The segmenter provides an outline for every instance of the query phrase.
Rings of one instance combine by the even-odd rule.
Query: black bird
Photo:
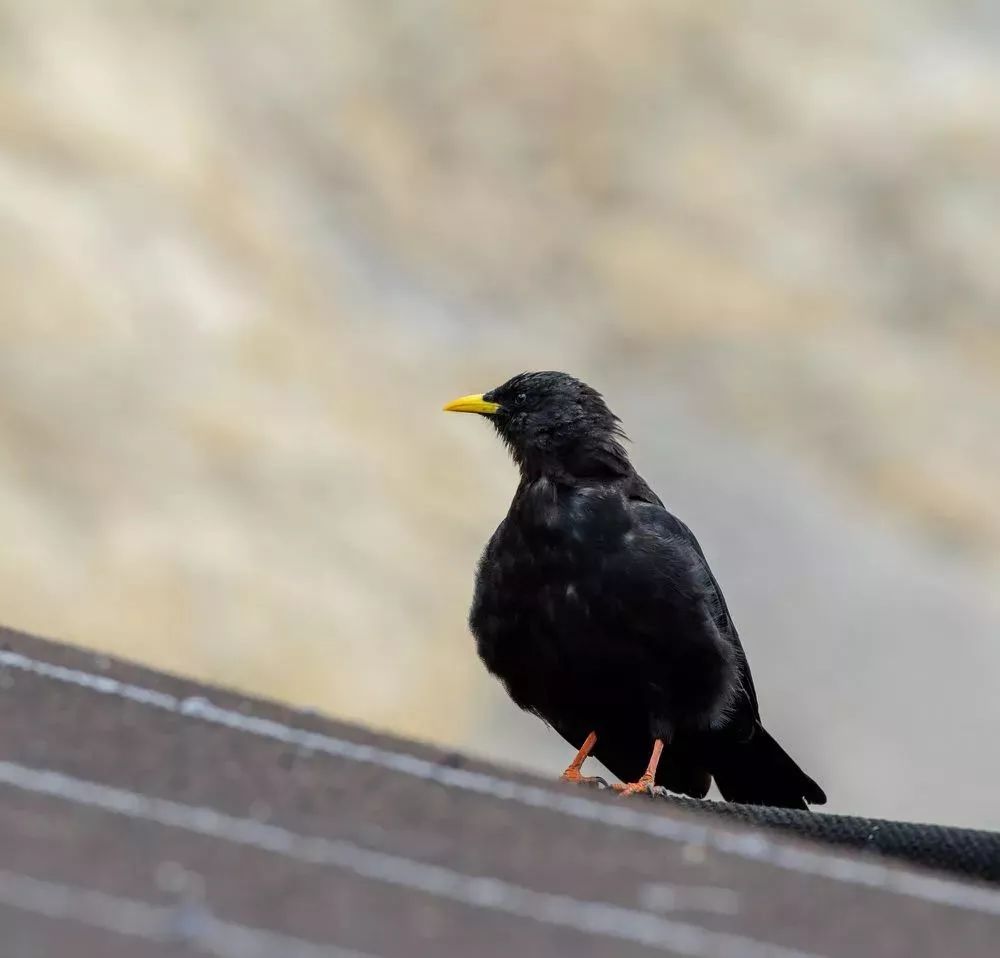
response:
[[[700,799],[714,779],[725,800],[797,808],[826,802],[824,791],[799,768],[762,725],[748,662],[719,586],[692,531],[667,509],[630,464],[620,423],[597,391],[563,372],[522,373],[487,394],[462,397],[444,407],[446,411],[477,413],[489,417],[520,470],[520,480],[508,514],[488,543],[478,567],[470,621],[480,657],[520,708],[538,715],[580,751],[561,777],[568,781],[592,781],[579,772],[591,752],[625,784],[613,786],[626,795],[646,790],[654,783]]]

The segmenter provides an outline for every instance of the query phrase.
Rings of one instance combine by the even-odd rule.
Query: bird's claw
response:
[[[560,775],[560,781],[580,785],[585,785],[602,789],[607,789],[609,786],[608,782],[600,776],[584,776],[580,774],[579,770],[568,769]]]
[[[655,795],[653,779],[644,776],[637,781],[632,783],[614,783],[611,787],[618,792],[620,798],[625,798],[635,794],[644,793],[651,796]]]

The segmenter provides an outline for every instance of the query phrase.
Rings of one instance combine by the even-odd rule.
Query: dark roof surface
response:
[[[165,675],[13,632],[0,633],[0,957],[45,956],[341,956],[592,956],[993,955],[1000,935],[1000,890],[784,837],[663,801],[580,790]]]

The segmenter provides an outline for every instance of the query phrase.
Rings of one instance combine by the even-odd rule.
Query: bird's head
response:
[[[568,480],[612,477],[626,474],[632,469],[621,441],[625,438],[618,419],[608,408],[601,394],[581,381],[565,373],[548,371],[523,373],[484,394],[465,396],[446,405],[444,411],[476,413],[490,418],[525,477],[544,476]]]

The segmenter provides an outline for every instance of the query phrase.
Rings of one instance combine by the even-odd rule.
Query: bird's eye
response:
[[[525,393],[521,392],[516,395],[515,402],[518,405],[523,405],[527,398]]]

